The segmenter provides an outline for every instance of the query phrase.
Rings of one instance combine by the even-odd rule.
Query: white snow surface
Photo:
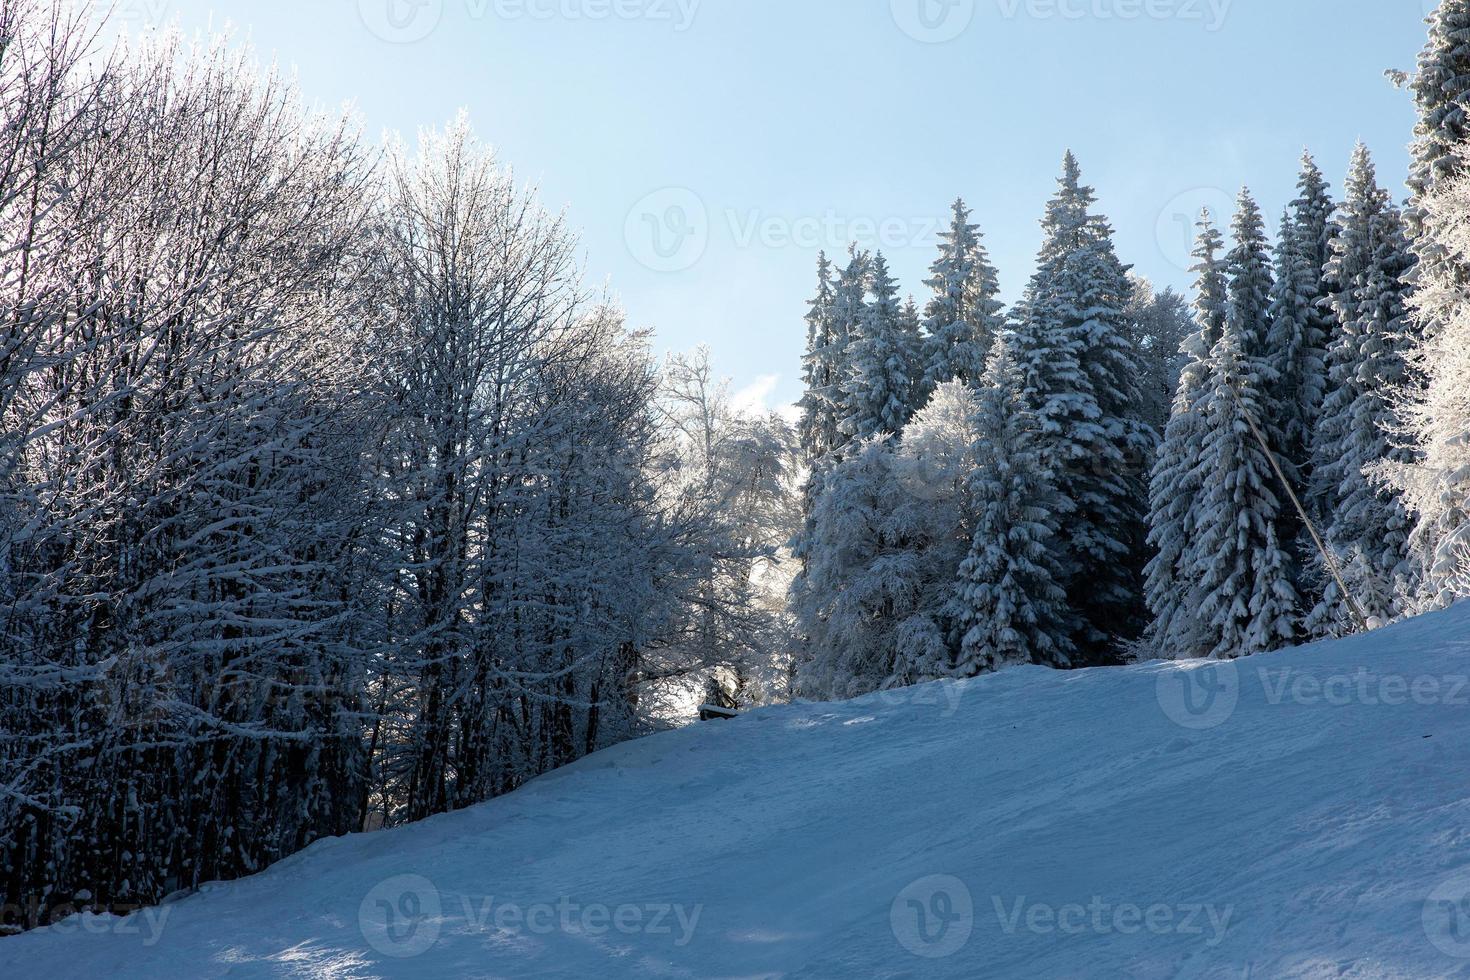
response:
[[[122,919],[81,916],[0,943],[0,978],[406,977],[639,977],[1470,978],[1470,605],[1369,635],[1229,664],[1158,664],[1068,674],[1023,667],[958,685],[935,685],[838,704],[803,704],[690,727],[607,750],[489,804],[399,830],[324,841],[258,875]]]

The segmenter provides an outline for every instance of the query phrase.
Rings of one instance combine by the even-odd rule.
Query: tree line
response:
[[[812,697],[842,697],[929,679],[968,677],[1017,662],[1083,668],[1146,658],[1243,657],[1318,637],[1344,635],[1447,604],[1470,593],[1470,524],[1465,286],[1470,282],[1466,121],[1470,97],[1470,1],[1446,0],[1430,19],[1430,40],[1408,85],[1419,109],[1408,202],[1401,207],[1381,184],[1366,146],[1355,149],[1340,202],[1309,154],[1273,247],[1251,192],[1241,192],[1227,243],[1208,211],[1199,217],[1193,305],[1134,276],[1116,255],[1110,226],[1070,152],[1042,222],[1045,242],[1021,299],[1007,311],[979,229],[959,201],[932,268],[926,305],[902,301],[883,257],[853,249],[840,267],[823,255],[809,316],[800,440],[809,471],[796,550],[802,568],[790,592],[797,635],[796,688]]]

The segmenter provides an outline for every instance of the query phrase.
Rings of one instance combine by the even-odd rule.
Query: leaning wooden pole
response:
[[[1308,530],[1327,567],[1332,575],[1349,610],[1362,632],[1369,631],[1370,625],[1364,611],[1348,587],[1336,557],[1327,546],[1314,521],[1302,503],[1287,477],[1276,455],[1265,438],[1252,413],[1245,403],[1232,380],[1228,385],[1235,402]]]

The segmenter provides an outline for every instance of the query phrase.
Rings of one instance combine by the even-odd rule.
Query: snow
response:
[[[1055,978],[1470,977],[1470,604],[1363,636],[1226,664],[1162,664],[1064,674],[1027,666],[963,683],[933,685],[842,703],[771,708],[646,739],[594,755],[492,803],[395,831],[325,841],[249,880],[222,885],[127,920],[78,918],[0,942],[0,977],[1018,977]]]

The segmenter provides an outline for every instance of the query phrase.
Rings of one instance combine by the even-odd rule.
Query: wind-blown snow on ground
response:
[[[1154,665],[1070,674],[1023,668],[959,685],[937,685],[835,705],[802,705],[689,728],[605,751],[483,807],[392,832],[325,841],[263,873],[124,920],[81,917],[0,943],[2,977],[1192,977],[1468,977],[1470,966],[1470,605],[1363,637],[1225,665]]]

